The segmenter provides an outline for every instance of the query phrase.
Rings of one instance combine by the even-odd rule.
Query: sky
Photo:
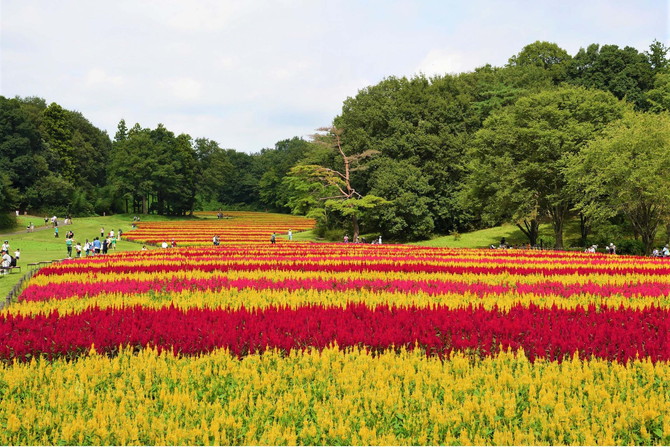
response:
[[[471,71],[485,64],[502,66],[526,45],[539,40],[556,43],[572,55],[593,43],[631,46],[645,52],[654,39],[670,45],[668,0],[463,0],[388,0],[384,1],[366,0],[124,0],[114,1],[80,0],[0,0],[0,96],[37,96],[83,114],[90,121],[113,137],[120,120],[154,129],[160,122],[174,133],[215,140],[222,147],[253,153],[295,136],[308,138],[317,128],[330,125],[341,111],[344,100],[390,76],[439,75]]]

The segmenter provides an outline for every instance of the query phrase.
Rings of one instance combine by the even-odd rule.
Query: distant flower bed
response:
[[[224,213],[225,219],[216,219],[216,212],[201,212],[196,214],[207,219],[189,221],[147,222],[141,222],[137,224],[137,228],[123,234],[126,239],[151,244],[169,243],[173,240],[180,246],[197,246],[212,245],[213,236],[218,236],[222,244],[259,244],[268,242],[270,236],[274,231],[278,234],[287,234],[290,229],[295,233],[313,228],[315,224],[314,220],[302,217],[277,214],[252,212],[238,212],[233,211]]]

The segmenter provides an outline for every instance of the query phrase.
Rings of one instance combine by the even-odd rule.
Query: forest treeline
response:
[[[185,215],[197,210],[240,208],[289,212],[316,217],[319,233],[380,234],[387,240],[407,241],[513,222],[535,245],[541,223],[552,223],[555,247],[563,247],[565,222],[580,221],[581,244],[608,239],[622,240],[633,235],[649,252],[660,229],[670,224],[670,74],[667,47],[655,40],[644,53],[633,48],[593,44],[571,55],[556,44],[538,41],[523,48],[502,67],[487,65],[465,73],[433,76],[389,77],[345,100],[340,114],[310,139],[288,138],[251,155],[221,146],[214,140],[173,133],[160,123],[154,130],[120,121],[114,137],[95,127],[82,114],[35,97],[0,98],[0,201],[3,211],[24,210],[34,213],[85,215],[122,212]]]

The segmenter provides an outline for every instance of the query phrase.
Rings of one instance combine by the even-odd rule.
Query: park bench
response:
[[[21,266],[12,266],[8,267],[0,267],[0,271],[9,271],[7,272],[12,273],[15,271],[19,271],[21,270]]]

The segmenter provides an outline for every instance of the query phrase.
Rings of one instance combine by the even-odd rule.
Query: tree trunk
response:
[[[537,244],[537,240],[539,235],[539,222],[535,219],[528,220],[524,219],[523,222],[523,226],[519,223],[516,224],[517,226],[524,234],[528,239],[531,246],[535,246]]]
[[[550,215],[552,219],[552,225],[554,232],[555,242],[554,249],[563,249],[563,231],[565,219],[568,213],[568,205],[564,203],[561,203],[557,205],[552,207],[550,211]]]
[[[580,222],[580,243],[582,247],[586,247],[587,243],[587,238],[590,232],[590,228],[589,219],[582,213],[579,214]]]
[[[655,231],[649,230],[650,231],[646,231],[642,232],[641,237],[643,243],[645,248],[645,255],[649,256],[652,252],[655,238]]]
[[[358,240],[359,234],[359,227],[358,220],[355,214],[352,215],[353,236],[353,238],[354,242]]]
[[[143,196],[142,194],[142,214],[148,214],[148,206],[147,197],[145,193]]]

